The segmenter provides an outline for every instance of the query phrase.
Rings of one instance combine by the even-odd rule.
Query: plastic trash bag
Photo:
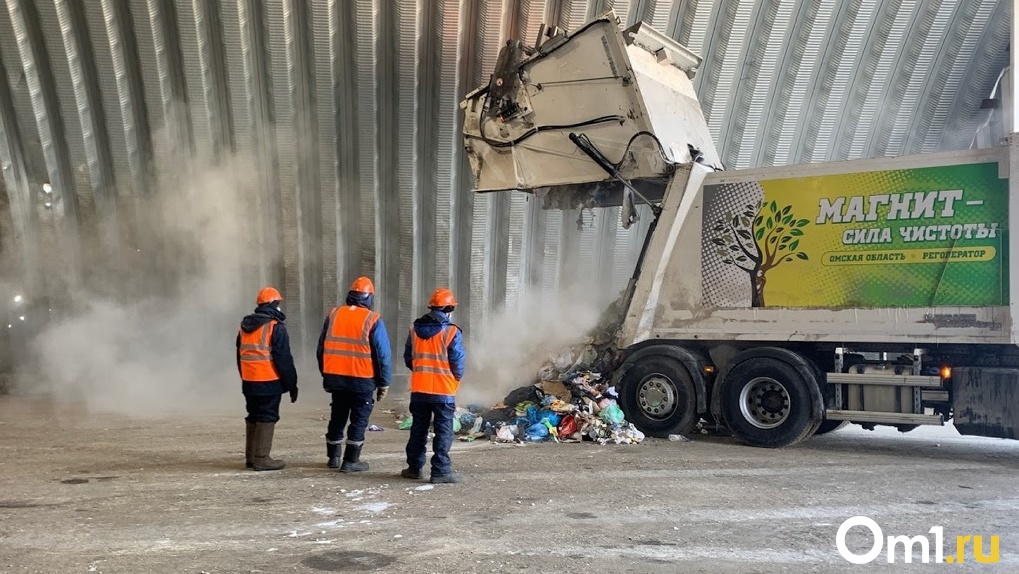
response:
[[[409,416],[405,419],[404,419],[398,423],[398,430],[408,430],[411,428],[413,421],[413,416]]]
[[[561,437],[567,437],[572,435],[577,432],[578,429],[575,417],[571,415],[567,415],[559,422],[558,429],[558,435]]]
[[[545,440],[549,435],[548,427],[543,423],[535,423],[525,429],[525,440],[536,442]]]
[[[453,430],[454,434],[455,434],[459,433],[462,427],[461,422],[459,418],[454,417],[453,422]]]
[[[498,428],[496,431],[496,440],[499,442],[515,442],[516,436],[518,429],[515,425],[507,425]]]
[[[625,416],[618,405],[613,403],[606,406],[600,413],[601,419],[610,424],[620,424],[625,420]]]
[[[543,409],[537,413],[537,418],[538,422],[547,422],[554,426],[558,425],[561,419],[560,415],[548,409]]]

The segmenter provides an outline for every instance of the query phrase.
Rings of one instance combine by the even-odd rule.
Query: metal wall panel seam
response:
[[[413,145],[413,133],[401,133],[402,126],[400,115],[401,81],[399,75],[400,11],[393,3],[381,1],[376,4],[377,31],[373,39],[376,45],[376,73],[374,85],[376,103],[377,147],[378,159],[375,201],[376,253],[376,271],[375,278],[377,310],[381,312],[387,324],[393,326],[390,343],[396,345],[395,325],[399,324],[401,295],[404,289],[401,268],[402,248],[405,243],[405,233],[413,231],[402,229],[400,200],[410,197],[407,190],[400,189],[404,167],[400,163],[404,161],[412,164],[413,157],[401,158],[401,151],[407,144],[403,141],[408,138]]]
[[[527,297],[540,296],[543,275],[544,271],[546,211],[540,208],[540,199],[533,195],[527,197],[524,213],[522,233],[521,237],[524,253],[521,259],[519,283],[523,292],[520,296]]]
[[[951,98],[958,85],[958,76],[953,69],[979,5],[978,1],[959,3],[951,14],[932,64],[931,69],[933,73],[929,74],[915,113],[915,126],[906,138],[904,151],[909,155],[922,152],[927,135],[934,125],[945,120],[939,109],[938,103],[947,92]]]
[[[462,116],[459,109],[462,77],[459,73],[458,38],[458,29],[460,18],[458,0],[438,0],[436,7],[436,23],[435,36],[437,91],[433,112],[437,129],[435,158],[431,167],[435,170],[434,217],[432,221],[435,231],[435,261],[434,280],[437,286],[454,286],[453,261],[454,254],[451,244],[453,221],[453,198],[460,189],[457,177],[463,156],[463,148],[458,121]]]
[[[159,92],[163,114],[163,136],[166,148],[165,154],[160,154],[157,159],[160,175],[164,177],[171,176],[175,177],[191,171],[191,158],[194,149],[192,127],[189,115],[189,100],[180,47],[181,43],[176,13],[173,0],[148,0],[148,15],[151,28]]]
[[[942,67],[946,76],[939,97],[933,99],[933,111],[930,115],[931,123],[919,149],[920,153],[932,153],[938,150],[944,134],[949,124],[950,116],[955,103],[960,101],[959,94],[964,88],[963,79],[971,74],[981,63],[973,58],[978,39],[982,38],[993,7],[990,3],[977,0],[960,7],[968,10],[959,19],[966,23],[965,29],[957,23],[952,27],[955,32],[954,42],[958,42],[958,49]],[[973,63],[967,66],[960,66],[956,63],[960,61]],[[991,92],[989,86],[985,93]]]
[[[127,0],[102,0],[101,4],[88,3],[86,8],[92,33],[96,63],[101,79],[101,90],[115,175],[121,237],[125,244],[122,252],[147,269],[154,270],[159,267],[158,239],[148,232],[147,220],[143,218],[143,202],[154,185],[154,165],[153,148],[134,21]],[[151,294],[151,287],[141,280],[141,289]]]
[[[458,302],[458,323],[470,335],[473,324],[472,261],[474,252],[473,216],[476,201],[485,201],[473,193],[473,176],[461,143],[457,146],[455,155],[456,179],[451,199],[452,227],[450,239],[452,286]],[[478,50],[483,50],[478,31],[482,19],[480,2],[473,0],[460,0],[460,17],[458,27],[457,68],[458,98],[465,92],[473,89],[478,85],[481,63]],[[462,113],[457,109],[455,138],[461,138],[463,122]],[[482,300],[478,306],[484,306]]]
[[[365,46],[358,41],[356,25],[356,6],[344,0],[336,0],[330,4],[331,19],[335,27],[331,41],[336,88],[334,98],[334,107],[338,112],[335,122],[337,134],[337,151],[339,159],[337,166],[337,257],[340,265],[338,282],[335,293],[337,301],[343,301],[350,281],[362,273],[373,272],[362,265],[363,235],[372,228],[362,223],[362,185],[360,169],[361,154],[359,140],[362,131],[359,94],[361,85],[357,67],[361,51]]]
[[[1008,3],[994,0],[985,0],[985,5],[990,5],[991,9],[990,16],[983,24],[981,36],[976,49],[971,55],[971,61],[975,63],[968,67],[967,76],[962,82],[962,88],[949,115],[947,126],[941,133],[939,149],[963,149],[969,147],[978,125],[983,119],[979,103],[990,94],[1000,72],[1009,65],[1007,50],[1010,42],[1009,7]],[[1002,99],[1000,90],[996,98]]]
[[[62,210],[55,227],[60,245],[60,266],[64,272],[60,275],[64,286],[72,287],[78,284],[81,278],[81,262],[79,242],[79,221],[78,198],[74,186],[74,180],[66,149],[66,137],[55,90],[55,85],[34,6],[22,0],[7,0],[7,4],[22,61],[50,183],[54,190],[54,213],[58,213],[57,206]]]
[[[836,98],[829,97],[829,102],[820,132],[831,134],[825,146],[826,150],[823,161],[837,161],[847,159],[850,145],[855,134],[860,112],[875,71],[881,49],[888,36],[897,6],[896,0],[863,0],[859,9],[843,55],[843,63],[836,75],[832,90]]]
[[[318,120],[316,96],[317,83],[313,45],[313,32],[309,4],[301,0],[290,0],[289,10],[284,12],[290,40],[288,46],[290,50],[289,83],[293,105],[293,129],[296,136],[297,167],[296,178],[297,238],[300,257],[301,311],[305,347],[316,341],[320,330],[318,326],[323,313],[322,211],[317,124]]]
[[[18,43],[9,11],[5,2],[0,2],[0,57],[4,58],[6,68],[10,74],[8,78],[20,138],[26,169],[30,182],[36,186],[36,192],[41,182],[49,180],[47,164],[43,148],[39,139],[39,132],[32,99]],[[45,224],[52,226],[52,217]],[[39,224],[44,224],[41,219]]]
[[[141,85],[144,91],[145,108],[148,115],[147,123],[152,129],[150,136],[152,144],[152,172],[154,177],[161,172],[171,151],[171,138],[168,132],[170,119],[166,115],[162,93],[163,83],[160,78],[161,67],[158,63],[160,57],[157,52],[155,34],[155,25],[149,11],[149,0],[130,0],[129,11],[132,17],[132,28],[135,32],[136,52],[142,77]]]
[[[105,258],[116,262],[119,258],[120,246],[118,207],[109,138],[91,39],[82,5],[78,3],[58,0],[55,5],[63,39],[63,45],[67,58],[71,86],[76,104],[77,117],[86,169],[79,177],[86,180],[95,205],[95,223],[99,236],[100,247]]]
[[[721,133],[725,104],[730,95],[733,72],[730,60],[736,56],[730,48],[736,19],[740,6],[738,0],[720,0],[713,8],[709,27],[713,31],[707,38],[700,72],[694,77],[695,87],[710,132],[721,157],[725,156],[725,142]],[[724,74],[725,70],[729,71],[728,76]]]
[[[920,28],[923,32],[921,46],[912,65],[909,69],[909,79],[883,152],[886,155],[901,155],[905,152],[907,139],[912,129],[912,122],[916,118],[923,90],[932,71],[932,67],[935,55],[941,46],[950,16],[956,5],[948,0],[941,2],[934,0],[932,4],[932,13],[924,13],[924,20],[930,19],[930,25],[923,21]]]
[[[847,64],[854,63],[862,35],[857,24],[861,18],[867,20],[870,15],[864,2],[870,3],[874,0],[854,0],[848,3],[836,35],[835,49],[824,70],[818,92],[817,104],[812,109],[812,121],[804,144],[810,151],[801,156],[801,161],[812,162],[822,162],[828,156],[834,137],[834,114],[842,107],[847,81]]]
[[[247,229],[251,231],[257,255],[244,266],[245,285],[265,285],[273,283],[270,259],[274,255],[265,248],[271,232],[261,232],[264,222],[273,220],[264,211],[267,180],[265,174],[270,172],[273,161],[266,161],[263,151],[265,144],[259,134],[256,108],[262,108],[255,100],[264,94],[264,90],[257,87],[254,79],[259,76],[257,68],[251,60],[255,33],[251,28],[250,17],[245,0],[226,0],[220,4],[220,18],[224,48],[224,63],[227,76],[225,80],[230,87],[226,112],[230,114],[230,122],[234,135],[234,148],[240,158],[250,159],[254,164],[250,170],[239,170],[238,183],[253,194],[253,200],[238,206],[247,221],[251,222]]]
[[[183,111],[191,128],[194,157],[188,162],[195,167],[208,167],[212,165],[218,153],[213,144],[211,127],[218,111],[212,107],[212,89],[209,84],[208,71],[207,39],[202,36],[201,29],[204,25],[200,6],[196,8],[194,0],[174,0],[174,11],[176,15],[176,48],[180,55],[181,72],[184,78],[188,105]]]
[[[641,21],[646,22],[659,31],[668,35],[672,19],[673,6],[676,2],[669,0],[644,0],[639,17]]]
[[[118,64],[114,61],[121,56],[113,53],[119,48],[120,40],[118,36],[119,31],[111,31],[110,21],[117,22],[117,16],[108,9],[110,2],[106,0],[90,3],[85,3],[83,7],[86,24],[91,41],[90,48],[93,54],[96,73],[96,85],[97,95],[102,104],[104,128],[106,132],[108,156],[112,173],[113,194],[118,200],[119,207],[122,211],[121,220],[127,227],[132,219],[129,201],[133,181],[127,144],[125,119],[121,103],[122,84],[118,72]]]
[[[559,26],[570,32],[578,30],[585,22],[587,14],[587,4],[588,0],[561,0],[560,7]]]
[[[22,280],[23,288],[30,292],[38,292],[41,288],[41,271],[38,264],[40,251],[38,225],[38,219],[25,157],[24,141],[21,137],[7,69],[3,59],[3,50],[0,46],[0,171],[10,207],[15,242],[19,244],[18,270]]]
[[[495,313],[505,303],[507,291],[510,233],[510,193],[496,193],[487,198],[483,224],[487,232],[482,239],[485,245],[482,275],[484,279],[484,308],[481,314],[483,318]],[[495,34],[485,34],[497,40],[494,46],[486,46],[486,53],[489,57],[497,56],[503,45],[510,39],[518,25],[524,18],[518,11],[521,6],[514,2],[503,1],[497,13],[489,13],[489,17],[499,23]],[[494,71],[494,63],[486,61],[483,68],[487,76]],[[477,305],[474,311],[477,315],[478,309]]]
[[[439,222],[437,218],[438,204],[441,199],[438,193],[440,133],[439,118],[441,94],[439,90],[443,82],[441,72],[443,16],[439,0],[420,0],[417,5],[417,51],[420,68],[415,92],[417,125],[415,146],[417,157],[415,177],[417,182],[414,206],[414,249],[415,273],[410,297],[407,302],[409,316],[413,317],[422,312],[431,291],[447,283],[437,275],[439,265],[449,265],[445,253],[439,251],[437,242]]]
[[[377,116],[376,72],[377,68],[376,55],[377,17],[374,0],[356,0],[355,35],[357,46],[357,97],[359,118],[374,118],[370,124],[358,122],[358,136],[360,199],[361,216],[360,221],[361,253],[358,267],[360,274],[371,275],[377,282],[376,244],[380,245],[376,222],[376,209],[378,154],[376,142],[378,128],[374,120]]]
[[[895,144],[896,132],[895,126],[900,120],[900,113],[907,101],[914,71],[929,34],[940,5],[940,0],[918,0],[906,33],[900,55],[896,58],[891,75],[890,86],[885,96],[885,101],[877,115],[874,128],[869,139],[867,157],[889,156],[888,151]]]
[[[305,319],[304,278],[302,271],[304,259],[299,235],[300,227],[298,201],[298,139],[309,135],[296,132],[297,106],[295,89],[293,32],[290,27],[291,3],[287,0],[265,3],[264,10],[268,49],[265,55],[269,60],[275,117],[271,130],[276,134],[279,186],[273,191],[278,198],[281,221],[281,258],[283,273],[281,282],[284,295],[289,300],[287,305],[291,331],[297,331],[297,345],[303,344],[307,327]]]
[[[798,0],[789,7],[793,16],[787,28],[788,36],[777,56],[777,69],[773,75],[774,79],[763,103],[764,109],[770,111],[763,115],[764,123],[757,132],[754,159],[749,162],[756,167],[775,165],[783,132],[790,129],[799,120],[798,108],[792,108],[795,87],[800,84],[800,90],[797,94],[802,102],[805,85],[800,78],[809,74],[802,74],[805,63],[806,49],[812,36],[815,20],[822,0]]]
[[[831,26],[824,42],[823,55],[819,60],[813,76],[807,99],[810,103],[806,108],[806,116],[795,139],[800,144],[793,154],[793,163],[800,163],[812,161],[822,120],[828,105],[828,97],[843,57],[844,50],[859,8],[860,0],[851,0],[840,4],[831,15]]]
[[[763,109],[753,103],[765,92],[773,77],[776,50],[769,48],[770,40],[774,35],[778,6],[776,0],[761,0],[752,3],[752,10],[738,16],[744,16],[746,21],[739,17],[735,28],[745,40],[739,48],[738,57],[733,60],[734,71],[740,74],[725,105],[720,139],[723,165],[736,169],[749,167],[748,154],[743,151],[745,141],[753,142],[756,138],[745,136],[748,129],[752,135],[759,127]],[[785,34],[780,33],[779,37],[784,39]]]
[[[915,0],[897,0],[895,8],[895,14],[890,17],[877,16],[878,26],[884,26],[886,30],[885,37],[881,39],[880,45],[876,42],[868,50],[869,56],[865,56],[874,62],[872,76],[865,91],[861,89],[859,97],[863,98],[852,139],[846,141],[844,145],[848,146],[848,152],[844,155],[851,160],[865,157],[866,143],[872,139],[878,105],[884,102],[887,96],[891,78],[891,72],[894,61],[903,54],[903,41],[916,6]],[[881,11],[886,8],[882,4]]]
[[[690,27],[687,33],[687,41],[685,45],[706,60],[710,49],[710,37],[708,31],[711,24],[714,20],[717,9],[718,0],[695,0],[696,4],[691,4],[690,8],[684,18],[690,22]],[[694,80],[694,87],[698,96],[702,94],[703,76],[706,70],[703,62]]]
[[[772,165],[783,165],[794,162],[798,148],[794,149],[794,143],[798,142],[801,135],[806,129],[808,117],[803,113],[823,65],[824,52],[830,27],[834,19],[838,0],[820,0],[810,19],[810,27],[800,63],[790,92],[788,110],[797,110],[797,114],[791,117],[787,116],[778,134]]]
[[[396,97],[391,106],[394,115],[390,140],[396,144],[388,149],[396,154],[392,163],[384,164],[396,167],[388,171],[394,175],[395,189],[383,190],[389,204],[389,222],[398,226],[390,232],[394,252],[390,261],[391,285],[396,286],[396,296],[392,303],[394,320],[392,337],[394,348],[403,341],[403,328],[409,328],[416,311],[411,304],[422,284],[423,254],[414,248],[419,240],[415,233],[415,210],[426,192],[418,176],[421,162],[419,144],[422,117],[419,113],[419,89],[422,73],[420,45],[423,34],[420,18],[420,0],[396,4],[390,12],[391,40],[389,47],[389,56],[396,81],[393,93]],[[404,367],[397,362],[396,369],[402,371]]]
[[[472,324],[482,324],[488,315],[491,292],[491,265],[492,250],[496,248],[488,239],[491,204],[503,200],[499,197],[506,194],[493,194],[473,195],[473,207],[470,217],[470,259],[467,263],[470,270],[470,281],[469,285],[470,303],[468,314]],[[476,62],[470,84],[475,87],[486,84],[494,69],[499,48],[498,40],[502,29],[501,22],[503,0],[477,0],[476,8],[478,12],[475,28],[473,32],[476,36],[474,58]]]
[[[340,152],[337,147],[340,136],[338,127],[339,115],[337,94],[339,86],[336,73],[336,63],[333,48],[337,27],[334,18],[337,0],[327,0],[323,2],[312,3],[308,6],[314,59],[315,95],[316,122],[313,128],[316,134],[317,149],[311,151],[317,154],[318,168],[318,192],[319,212],[307,215],[317,219],[321,231],[319,237],[310,238],[319,242],[321,275],[315,280],[321,293],[321,302],[318,308],[309,309],[309,331],[317,331],[328,310],[344,301],[339,300],[340,283],[348,280],[339,276],[338,270],[343,268],[340,259],[338,238],[342,228],[338,214],[338,175],[340,159]]]

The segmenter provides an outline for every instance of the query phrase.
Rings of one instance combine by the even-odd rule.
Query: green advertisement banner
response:
[[[1007,237],[1008,180],[999,177],[999,165],[995,162],[720,184],[705,187],[705,231],[702,257],[705,293],[711,305],[725,307],[810,307],[827,308],[866,307],[997,306],[1008,304],[1008,268]]]

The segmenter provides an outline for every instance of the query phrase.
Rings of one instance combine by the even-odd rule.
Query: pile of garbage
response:
[[[615,387],[603,378],[605,373],[611,373],[617,366],[619,354],[614,342],[621,315],[622,297],[606,309],[595,328],[579,343],[548,359],[539,370],[533,383],[514,390],[498,405],[488,408],[481,405],[472,405],[457,409],[454,421],[454,431],[462,441],[472,441],[483,438],[499,443],[545,442],[569,443],[592,441],[602,444],[635,444],[644,441],[644,434],[627,421],[617,402],[618,397]],[[410,429],[411,420],[409,416],[398,423],[401,429]]]

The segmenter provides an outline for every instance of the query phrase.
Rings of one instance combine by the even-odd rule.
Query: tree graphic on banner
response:
[[[783,263],[797,259],[808,260],[808,254],[799,250],[801,238],[804,234],[803,228],[810,223],[807,219],[796,219],[790,204],[780,208],[774,200],[766,204],[763,200],[754,205],[748,203],[742,213],[727,212],[724,218],[716,220],[713,231],[719,235],[711,240],[718,247],[717,254],[725,264],[736,266],[749,275],[752,291],[752,307],[765,307],[764,291],[768,272]]]

